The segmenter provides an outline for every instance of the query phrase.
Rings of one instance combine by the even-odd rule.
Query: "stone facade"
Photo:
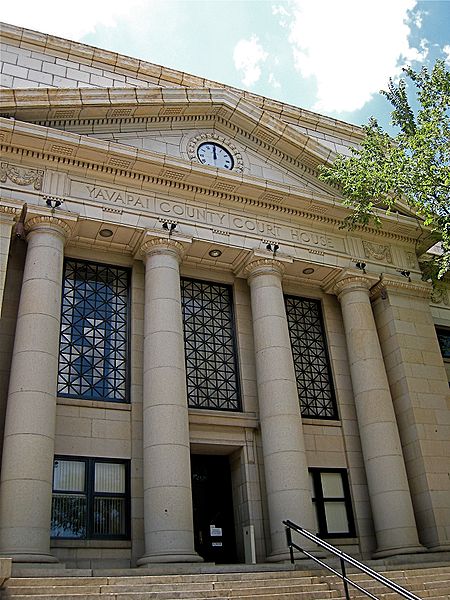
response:
[[[414,218],[403,209],[383,218],[383,229],[341,230],[346,213],[337,190],[318,180],[318,168],[362,139],[357,127],[217,83],[88,46],[5,25],[2,30],[0,261],[0,448],[2,455],[0,498],[0,554],[20,563],[64,563],[69,567],[109,567],[147,566],[153,563],[245,560],[244,528],[253,526],[258,562],[287,559],[282,519],[290,519],[361,558],[450,551],[450,428],[448,335],[450,331],[450,288],[445,281],[439,291],[424,282],[416,254],[423,236]],[[215,168],[215,154],[203,165],[197,151],[206,142],[229,154],[232,168]],[[209,480],[221,489],[217,498]],[[217,502],[217,514],[205,514]]]

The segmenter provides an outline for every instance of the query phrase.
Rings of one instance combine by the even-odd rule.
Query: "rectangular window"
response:
[[[67,260],[65,264],[63,288],[58,380],[58,396],[119,402],[128,402],[127,376],[129,293],[129,270],[121,268],[75,260]]]
[[[129,482],[129,462],[110,459],[55,457],[54,463],[51,536],[55,538],[98,539],[129,539],[129,507],[130,503]]]
[[[230,286],[188,279],[181,279],[181,288],[184,328],[188,405],[193,408],[237,411],[241,409],[236,352],[232,295]]]
[[[322,316],[320,301],[291,296],[285,296],[285,304],[299,398],[302,416],[312,418],[337,419],[337,410]]]
[[[448,381],[450,387],[450,328],[440,327],[436,327],[436,331],[438,340],[447,374]]]
[[[311,490],[313,503],[315,507],[316,517],[317,534],[321,537],[325,538],[342,537],[353,537],[355,534],[355,529],[350,497],[350,492],[346,470],[336,469],[319,469],[311,468],[310,472]]]

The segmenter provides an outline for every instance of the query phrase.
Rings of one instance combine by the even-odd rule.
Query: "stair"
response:
[[[305,571],[295,570],[248,572],[208,573],[165,575],[141,575],[137,569],[132,576],[83,576],[73,577],[64,575],[56,577],[18,577],[10,579],[3,590],[2,600],[252,600],[340,600],[344,598],[343,585],[337,577],[316,571]],[[442,566],[383,571],[384,575],[425,600],[450,600],[450,565]],[[398,594],[390,592],[361,573],[349,576],[382,600],[395,600],[399,598]],[[367,597],[354,588],[350,588],[351,600],[359,600]]]

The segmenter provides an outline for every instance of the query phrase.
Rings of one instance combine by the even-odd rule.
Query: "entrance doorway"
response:
[[[206,562],[225,563],[232,563],[237,562],[230,468],[228,456],[202,455],[191,455],[193,511],[195,550]]]

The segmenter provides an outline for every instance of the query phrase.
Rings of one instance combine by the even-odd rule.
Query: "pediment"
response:
[[[163,122],[159,129],[131,131],[94,132],[88,136],[109,141],[154,153],[163,157],[168,156],[172,158],[184,160],[193,165],[201,165],[197,155],[197,150],[200,144],[206,141],[214,141],[227,149],[232,156],[234,163],[233,171],[241,174],[259,179],[267,183],[282,184],[295,187],[323,192],[326,187],[309,174],[306,176],[297,168],[284,165],[282,161],[274,160],[267,151],[259,152],[254,149],[255,143],[251,144],[245,135],[239,135],[218,123],[216,127],[203,127],[198,125],[194,127],[177,129],[173,127],[167,127]]]
[[[25,130],[43,150],[76,161],[90,161],[107,169],[119,168],[123,171],[149,173],[157,179],[170,179],[190,185],[202,185],[204,190],[213,188],[245,197],[297,209],[322,203],[326,212],[340,218],[348,212],[341,204],[338,191],[317,179],[319,166],[333,161],[336,153],[330,148],[254,104],[234,91],[219,89],[156,88],[152,89],[108,88],[50,89],[0,89],[1,114],[9,119],[2,119],[8,131],[3,134],[6,143],[14,131],[22,141]],[[233,141],[237,149],[245,158],[241,172],[228,172],[199,164],[188,155],[186,141],[202,132],[217,135]],[[17,127],[11,126],[11,118],[16,119]]]

